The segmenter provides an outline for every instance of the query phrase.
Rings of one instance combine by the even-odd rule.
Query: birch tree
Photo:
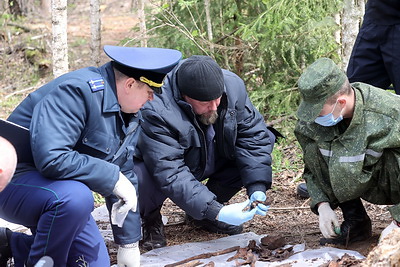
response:
[[[210,0],[205,0],[204,2],[206,17],[207,31],[208,39],[210,42],[210,51],[213,52],[214,52],[213,39],[212,22],[211,20],[210,9]]]
[[[341,54],[343,69],[346,69],[348,64],[349,58],[351,54],[353,46],[360,28],[362,20],[362,17],[365,11],[365,6],[366,0],[344,0],[344,5],[343,10],[341,15],[342,21],[341,26]]]
[[[101,38],[101,26],[100,5],[99,0],[90,0],[90,8],[91,30],[91,46],[90,44],[91,51],[91,55],[92,65],[93,63],[95,67],[100,65],[100,60]]]
[[[53,63],[53,73],[54,77],[57,77],[67,72],[68,72],[68,55],[67,32],[67,0],[52,0],[52,24],[53,36],[52,41]]]
[[[140,42],[142,47],[147,47],[147,30],[146,26],[145,7],[145,0],[137,0],[138,10],[139,23],[141,39]]]

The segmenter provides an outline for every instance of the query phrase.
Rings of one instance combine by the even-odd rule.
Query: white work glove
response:
[[[120,267],[139,267],[140,265],[140,253],[139,249],[138,242],[134,243],[125,245],[120,245],[118,250],[117,257],[117,266]]]
[[[332,238],[336,236],[337,236],[334,229],[336,228],[340,229],[340,225],[337,217],[335,213],[327,202],[323,202],[319,205],[318,209],[319,217],[319,225],[321,232],[325,238]]]
[[[113,204],[111,212],[111,223],[119,226],[117,227],[122,227],[125,219],[129,211],[129,210],[136,211],[137,203],[137,197],[136,190],[132,183],[120,172],[119,178],[113,190],[113,192],[120,200]]]
[[[248,209],[247,211],[242,211],[249,205],[250,201],[249,199],[245,201],[245,202],[232,204],[222,207],[217,217],[217,220],[228,224],[235,225],[240,225],[249,220],[253,218],[257,210],[256,208],[252,209]]]
[[[400,228],[393,220],[381,233],[379,239],[379,243],[394,229],[398,229]]]

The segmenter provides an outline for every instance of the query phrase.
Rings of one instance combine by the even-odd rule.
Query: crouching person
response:
[[[30,129],[30,140],[34,162],[23,162],[19,163],[12,181],[0,194],[0,216],[8,221],[26,226],[31,230],[32,235],[14,232],[3,228],[0,237],[0,261],[3,267],[9,258],[13,256],[16,267],[33,266],[45,255],[50,256],[54,261],[54,266],[110,266],[110,259],[102,236],[91,214],[94,207],[93,191],[105,196],[111,219],[115,242],[119,245],[118,256],[118,265],[131,267],[140,265],[140,257],[138,242],[141,238],[141,222],[137,207],[137,179],[133,171],[133,156],[142,121],[140,109],[146,102],[152,100],[154,92],[159,93],[165,74],[173,68],[181,58],[181,53],[175,50],[154,48],[138,48],[107,46],[103,49],[112,60],[99,68],[89,67],[68,73],[57,78],[32,93],[13,111],[8,120]]]
[[[263,117],[252,104],[247,94],[243,80],[233,73],[222,69],[212,58],[205,56],[192,56],[184,60],[167,75],[162,95],[156,96],[153,102],[145,105],[143,112],[143,132],[138,143],[144,163],[138,159],[135,163],[135,170],[138,175],[140,192],[139,196],[140,210],[143,222],[143,239],[141,243],[144,249],[148,250],[165,246],[166,242],[160,211],[165,198],[169,198],[186,212],[188,220],[195,225],[211,232],[227,234],[231,235],[241,233],[243,228],[242,224],[252,219],[255,214],[263,215],[267,214],[268,206],[260,204],[254,209],[243,211],[250,201],[258,200],[263,201],[267,198],[266,191],[271,188],[272,179],[271,154],[275,140],[274,129],[267,126]],[[224,205],[245,186],[249,200],[242,203]],[[206,183],[201,182],[208,179]]]

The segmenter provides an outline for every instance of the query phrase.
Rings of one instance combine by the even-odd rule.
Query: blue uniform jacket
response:
[[[182,100],[176,81],[175,74],[179,65],[168,74],[164,82],[163,94],[155,96],[154,101],[146,103],[142,111],[143,117],[143,132],[139,139],[138,146],[148,170],[160,186],[165,195],[195,218],[207,218],[214,221],[223,204],[216,202],[216,196],[199,181],[208,177],[203,177],[205,169],[207,157],[205,136],[198,124],[190,105]],[[218,109],[219,117],[214,126],[215,130],[215,147],[220,157],[230,160],[235,161],[241,176],[243,184],[247,189],[248,195],[257,190],[265,191],[270,188],[272,180],[271,155],[273,144],[271,137],[272,133],[268,130],[263,117],[255,108],[248,97],[243,80],[233,73],[223,69],[225,91],[221,99],[221,103]]]
[[[29,95],[13,112],[7,119],[30,129],[32,154],[34,158],[35,166],[24,164],[19,164],[14,180],[20,174],[27,171],[37,169],[42,175],[51,179],[71,179],[80,181],[88,186],[92,191],[97,192],[104,196],[112,196],[114,187],[119,177],[119,173],[121,170],[136,187],[137,179],[133,171],[133,154],[140,130],[141,118],[140,112],[132,115],[129,123],[124,123],[117,99],[113,68],[110,62],[98,68],[92,67],[82,69],[65,74],[48,83]],[[137,240],[140,236],[140,229],[131,235]],[[129,223],[125,223],[123,227],[129,229]]]

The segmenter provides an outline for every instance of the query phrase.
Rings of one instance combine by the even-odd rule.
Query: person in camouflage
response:
[[[327,58],[321,58],[309,66],[299,78],[298,85],[302,100],[298,108],[297,114],[299,119],[295,128],[295,135],[302,148],[305,167],[303,177],[306,182],[311,201],[311,208],[313,212],[319,215],[319,225],[321,232],[325,238],[321,239],[321,243],[345,244],[370,238],[372,232],[371,221],[366,212],[360,198],[375,204],[393,205],[389,209],[394,221],[381,233],[381,239],[393,229],[399,227],[400,211],[400,97],[388,91],[363,83],[350,83],[346,76],[333,61]],[[333,209],[341,207],[344,219],[343,223],[339,225],[338,219]]]

